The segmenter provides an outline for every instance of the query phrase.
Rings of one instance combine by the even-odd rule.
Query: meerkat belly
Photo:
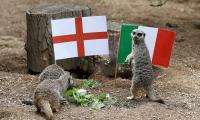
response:
[[[150,58],[148,54],[145,50],[146,49],[142,49],[142,51],[138,51],[136,52],[134,61],[133,70],[134,78],[132,79],[134,79],[136,83],[141,84],[139,83],[144,84],[150,84],[148,83],[152,81],[152,79],[153,71]]]

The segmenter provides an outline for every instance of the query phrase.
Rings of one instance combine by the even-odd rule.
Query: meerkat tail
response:
[[[165,104],[164,100],[160,99],[148,99],[153,102],[157,102],[163,104]]]
[[[39,103],[41,107],[41,108],[45,114],[45,115],[47,118],[47,120],[53,120],[53,113],[49,103],[49,101],[43,100],[44,99],[37,101],[41,103]]]
[[[27,101],[26,100],[22,101],[23,104],[28,105],[33,105],[33,102],[31,101]]]

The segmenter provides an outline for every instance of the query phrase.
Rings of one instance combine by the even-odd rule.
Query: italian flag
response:
[[[120,38],[120,44],[118,54],[118,64],[122,64],[124,63],[127,56],[131,51],[132,49],[132,39],[130,35],[133,29],[139,29],[143,30],[146,35],[145,38],[145,42],[149,51],[150,57],[153,65],[159,66],[167,68],[169,65],[170,58],[174,41],[175,35],[175,33],[171,31],[163,29],[150,27],[133,25],[122,25],[121,29]]]
[[[107,25],[107,21],[105,16],[91,16],[89,17],[82,17],[70,18],[54,20],[51,20],[52,34],[53,43],[55,59],[56,60],[68,58],[79,57],[89,56],[96,55],[100,55],[109,54],[108,41]]]

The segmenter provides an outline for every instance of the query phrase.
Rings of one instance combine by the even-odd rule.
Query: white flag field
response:
[[[53,44],[54,50],[55,60],[70,58],[77,57],[89,56],[96,55],[102,55],[109,54],[108,38],[107,27],[107,21],[105,16],[92,16],[90,17],[82,17],[70,18],[54,20],[51,20],[52,30]]]

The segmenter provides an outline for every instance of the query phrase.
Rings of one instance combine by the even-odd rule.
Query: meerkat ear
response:
[[[144,38],[146,34],[144,32],[143,36],[144,34]]]

